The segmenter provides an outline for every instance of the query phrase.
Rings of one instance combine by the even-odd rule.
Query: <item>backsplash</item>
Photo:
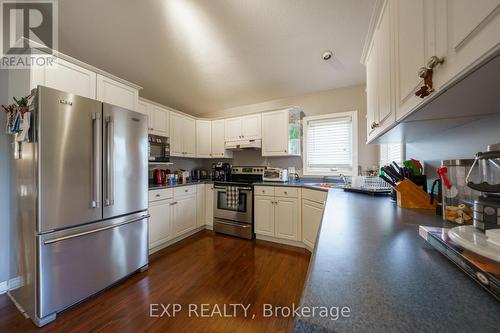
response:
[[[440,166],[441,160],[456,159],[473,159],[476,152],[482,151],[486,151],[488,144],[500,143],[500,115],[494,115],[475,122],[474,122],[446,131],[439,135],[433,136],[414,142],[406,144],[406,158],[415,158],[424,161],[426,172],[429,178],[438,178],[435,169]]]

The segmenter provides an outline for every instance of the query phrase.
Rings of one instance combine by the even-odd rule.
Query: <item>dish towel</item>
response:
[[[227,186],[226,191],[226,204],[229,209],[237,209],[239,205],[239,190],[237,186]]]

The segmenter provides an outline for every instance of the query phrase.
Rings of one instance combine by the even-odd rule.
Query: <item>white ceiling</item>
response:
[[[141,96],[186,112],[196,114],[283,97],[365,83],[364,69],[360,62],[364,38],[367,31],[374,0],[131,0],[60,0],[59,5],[59,47],[60,51],[144,87]],[[326,48],[334,51],[334,58],[326,63],[320,56]]]

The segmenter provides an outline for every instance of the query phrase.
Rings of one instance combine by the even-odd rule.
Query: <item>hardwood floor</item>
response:
[[[310,254],[305,250],[257,240],[249,241],[213,233],[209,231],[202,231],[151,256],[149,268],[146,272],[137,274],[88,300],[60,314],[56,321],[40,329],[36,328],[29,319],[25,319],[6,295],[0,295],[0,332],[144,332],[293,332],[293,317],[262,317],[262,304],[271,304],[275,306],[290,306],[294,303],[298,305],[309,262]],[[210,314],[216,305],[222,310],[223,305],[239,304],[250,305],[247,319],[239,306],[235,317],[195,317],[202,314],[201,307],[206,303]],[[182,310],[173,317],[150,317],[150,304],[181,304]],[[189,303],[197,305],[197,311],[189,312]],[[163,309],[158,305],[158,310],[152,313],[160,315]],[[225,314],[234,314],[232,306]],[[172,305],[168,310],[172,316]]]

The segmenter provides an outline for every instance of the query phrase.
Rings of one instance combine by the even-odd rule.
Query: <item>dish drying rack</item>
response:
[[[352,177],[350,186],[345,187],[344,191],[364,193],[374,195],[385,195],[390,194],[392,188],[391,185],[379,177],[377,176],[356,176]]]

